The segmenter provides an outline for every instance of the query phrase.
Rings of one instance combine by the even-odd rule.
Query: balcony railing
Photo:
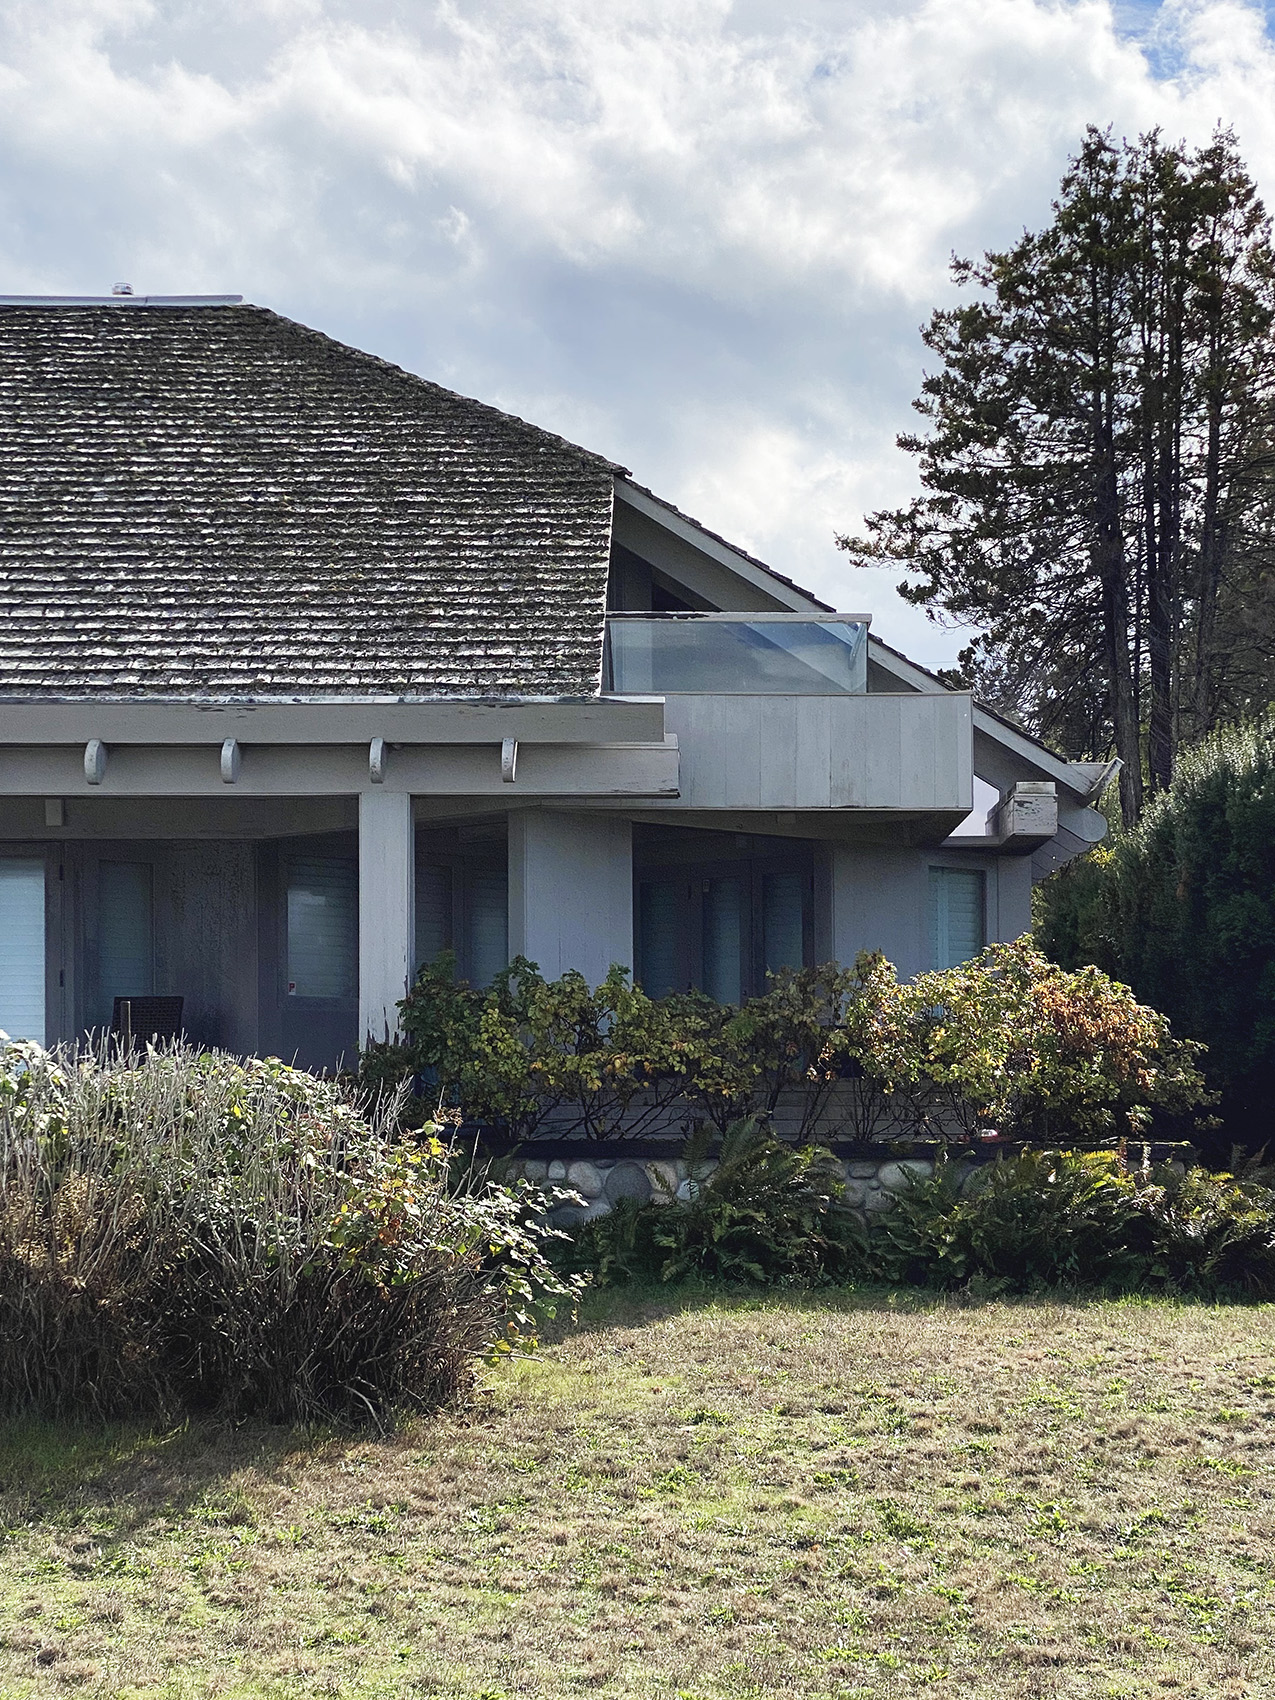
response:
[[[606,690],[617,695],[662,695],[679,694],[816,696],[862,694],[866,689],[867,623],[862,617],[755,614],[678,613],[660,614],[614,614],[607,621]]]

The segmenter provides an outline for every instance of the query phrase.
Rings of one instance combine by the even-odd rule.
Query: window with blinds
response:
[[[929,919],[931,964],[936,970],[954,967],[978,955],[986,943],[985,910],[985,877],[984,872],[933,866],[929,871]]]
[[[505,872],[474,872],[468,877],[465,968],[469,979],[476,986],[489,986],[497,972],[508,965],[508,881]]]
[[[356,860],[336,857],[290,858],[287,867],[287,990],[289,997],[347,1001],[358,996],[358,872]]]
[[[152,869],[148,862],[101,861],[98,866],[98,913],[97,936],[98,983],[96,1025],[104,1029],[110,1027],[115,997],[146,997],[153,993]]]
[[[635,889],[635,979],[649,995],[656,998],[697,988],[721,1004],[736,1004],[767,991],[766,975],[787,968],[801,968],[809,959],[814,884],[810,872],[791,864],[806,857],[799,850],[785,866],[759,866],[743,858],[687,865],[678,875],[662,870],[637,879]]]
[[[415,970],[432,961],[452,946],[453,876],[451,867],[435,864],[422,864],[417,866],[415,898]]]
[[[651,997],[658,998],[684,988],[681,970],[681,930],[683,925],[682,882],[674,880],[649,880],[641,883],[638,889],[638,955],[637,978]]]
[[[15,1038],[46,1042],[45,988],[45,871],[42,859],[0,858],[0,1030]]]
[[[744,931],[747,918],[743,880],[737,876],[710,880],[704,883],[702,915],[703,947],[702,989],[718,1003],[740,1004],[742,997],[746,947]]]
[[[804,900],[806,883],[801,874],[794,872],[769,872],[763,876],[762,906],[764,965],[767,974],[786,968],[799,969],[804,960]]]

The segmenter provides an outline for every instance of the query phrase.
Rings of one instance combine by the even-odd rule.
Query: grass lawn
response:
[[[0,1695],[417,1697],[493,1700],[592,1694],[696,1700],[730,1696],[1173,1696],[1275,1696],[1275,1308],[1032,1302],[972,1306],[874,1293],[758,1300],[700,1294],[596,1299],[582,1326],[535,1360],[492,1372],[477,1404],[380,1440],[194,1425],[171,1433],[0,1427]]]

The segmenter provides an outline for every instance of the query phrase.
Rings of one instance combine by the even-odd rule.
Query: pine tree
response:
[[[870,515],[865,538],[838,540],[860,564],[900,561],[909,570],[900,592],[938,618],[984,628],[962,654],[955,681],[972,686],[1073,757],[1120,755],[1122,812],[1130,824],[1141,812],[1144,792],[1169,786],[1177,747],[1270,696],[1275,672],[1270,584],[1275,555],[1275,259],[1268,220],[1228,132],[1194,154],[1149,135],[1123,145],[1091,128],[1063,179],[1050,224],[1003,252],[953,264],[954,278],[975,298],[935,312],[922,335],[941,362],[915,405],[931,428],[898,440],[918,461],[924,493],[903,509]]]

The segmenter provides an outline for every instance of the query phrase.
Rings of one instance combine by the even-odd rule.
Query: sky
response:
[[[1219,122],[1232,126],[1260,189],[1275,204],[1275,8],[1240,0],[454,0],[0,0],[0,293],[104,293],[125,280],[139,293],[233,292],[553,430],[625,464],[639,481],[844,610],[870,610],[877,633],[931,666],[949,661],[968,635],[939,628],[895,595],[896,572],[853,570],[833,539],[916,489],[913,462],[897,449],[926,365],[918,327],[953,295],[947,265],[1045,223],[1060,173],[1088,123],[1203,142]]]

